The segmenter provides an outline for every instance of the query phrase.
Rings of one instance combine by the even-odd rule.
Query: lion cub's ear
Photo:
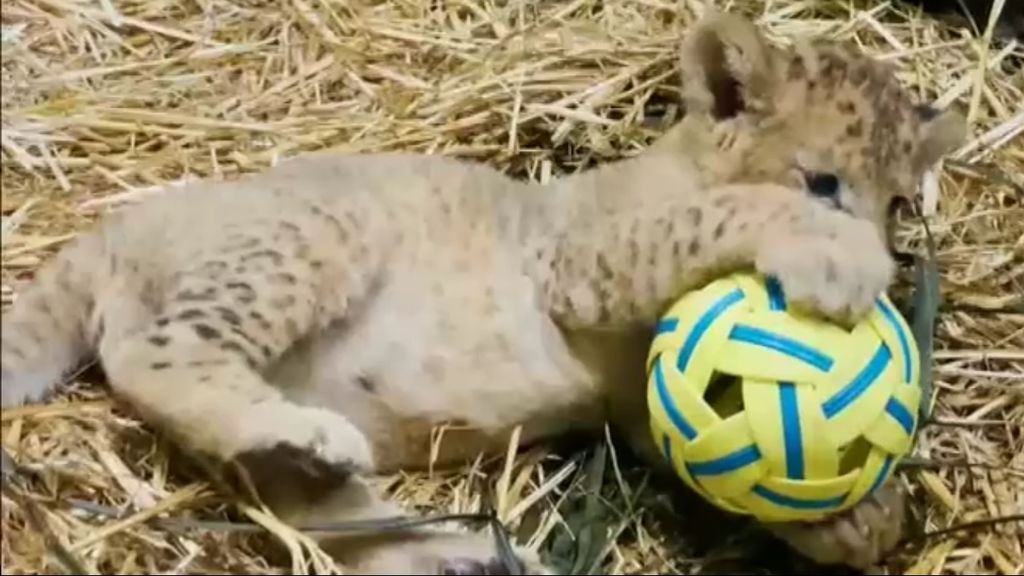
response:
[[[715,11],[705,15],[685,37],[681,45],[680,62],[684,97],[687,113],[709,114],[716,120],[728,119],[745,112],[768,109],[774,80],[772,49],[753,23],[742,17]]]
[[[961,145],[965,140],[967,136],[964,116],[953,110],[937,110],[929,106],[918,106],[915,110],[919,118],[918,139],[918,145],[914,159],[916,166],[920,169],[926,169],[938,162],[941,158]]]

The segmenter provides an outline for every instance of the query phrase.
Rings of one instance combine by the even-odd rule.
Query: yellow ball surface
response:
[[[921,401],[919,352],[909,327],[888,298],[880,295],[873,310],[852,330],[789,309],[779,283],[757,275],[740,273],[725,277],[680,298],[659,321],[648,358],[648,402],[654,439],[678,475],[691,487],[718,507],[767,521],[815,520],[852,507],[891,476],[895,463],[911,449]]]

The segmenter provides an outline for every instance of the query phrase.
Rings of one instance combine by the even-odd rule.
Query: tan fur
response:
[[[426,466],[433,429],[448,425],[438,464],[451,464],[504,448],[510,430],[521,425],[526,443],[574,430],[597,430],[609,418],[634,442],[636,450],[658,460],[648,440],[642,364],[650,328],[669,301],[720,273],[750,267],[776,276],[795,302],[844,320],[863,312],[890,282],[893,268],[885,241],[886,210],[894,195],[912,195],[921,172],[957,141],[959,124],[947,114],[930,120],[916,110],[887,69],[835,45],[775,49],[746,20],[712,15],[686,36],[681,59],[687,117],[638,157],[542,185],[511,180],[490,168],[439,157],[390,154],[351,157],[319,152],[289,160],[265,173],[228,182],[196,184],[120,212],[49,263],[3,319],[3,405],[39,399],[75,361],[97,351],[115,393],[190,448],[227,460],[281,464],[261,488],[285,517],[296,522],[387,515],[395,511],[350,474]],[[480,570],[494,552],[481,536],[432,530],[374,542],[329,542],[343,560],[366,573],[435,573],[468,564]],[[901,507],[890,486],[854,511],[808,530],[796,524],[774,527],[779,535],[814,559],[858,565],[875,560],[898,534]],[[843,184],[837,208],[808,195],[803,180],[807,170],[835,173]],[[305,493],[296,477],[338,478],[333,490]]]

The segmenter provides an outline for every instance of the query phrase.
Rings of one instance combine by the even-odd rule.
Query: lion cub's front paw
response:
[[[245,415],[245,423],[238,437],[240,443],[235,453],[238,461],[255,473],[292,476],[317,481],[336,481],[353,473],[371,471],[373,463],[372,450],[365,436],[345,417],[327,410],[282,402],[251,406],[252,413]]]
[[[870,223],[841,213],[803,229],[780,231],[777,236],[766,238],[759,248],[755,264],[759,272],[778,279],[789,300],[842,322],[849,323],[860,317],[872,308],[877,297],[886,291],[893,277],[894,264],[884,243]]]
[[[353,573],[368,575],[400,574],[415,575],[505,575],[514,573],[498,559],[495,542],[487,530],[477,533],[449,532],[431,532],[410,540],[380,547],[370,551],[349,566]],[[514,552],[520,565],[516,573],[528,575],[547,575],[555,573],[545,566],[534,552],[516,546]]]
[[[464,558],[453,558],[442,561],[439,567],[438,574],[447,576],[490,575],[510,575],[513,573],[497,558],[493,558],[485,562],[480,560]],[[520,574],[533,575],[546,575],[553,573],[538,562],[526,562],[520,559],[523,565]]]
[[[851,509],[821,522],[805,523],[782,523],[767,526],[769,530],[801,554],[821,565],[845,565],[862,570],[876,564],[897,545],[902,536],[905,514],[905,496],[893,480]]]

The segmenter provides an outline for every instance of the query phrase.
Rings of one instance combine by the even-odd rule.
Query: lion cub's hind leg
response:
[[[172,278],[155,316],[137,330],[107,333],[100,341],[100,356],[112,389],[182,444],[183,448],[228,461],[268,451],[279,454],[282,465],[291,464],[296,470],[279,469],[281,474],[346,475],[353,469],[367,469],[373,465],[368,440],[345,417],[325,409],[295,405],[262,378],[261,371],[325,318],[338,318],[346,312],[330,302],[347,302],[348,298],[336,298],[340,285],[327,295],[317,293],[317,283],[327,264],[291,257],[298,246],[258,244],[255,236],[241,253],[227,248],[191,264]]]
[[[891,479],[851,509],[818,522],[795,522],[766,525],[769,531],[805,556],[819,563],[829,565],[846,565],[859,569],[866,570],[883,560],[885,555],[897,546],[902,536],[906,518],[906,495],[896,479]]]
[[[489,528],[473,532],[454,526],[426,526],[397,531],[381,531],[356,535],[331,535],[330,526],[376,519],[392,519],[408,515],[398,504],[384,499],[360,476],[352,476],[343,484],[325,488],[312,486],[295,478],[285,478],[273,473],[274,461],[266,461],[264,466],[256,468],[254,477],[264,500],[283,520],[296,527],[322,529],[316,533],[320,546],[345,568],[345,573],[371,575],[510,574],[499,559],[495,541]],[[550,570],[544,567],[534,552],[516,548],[515,553],[524,574],[552,574]]]

